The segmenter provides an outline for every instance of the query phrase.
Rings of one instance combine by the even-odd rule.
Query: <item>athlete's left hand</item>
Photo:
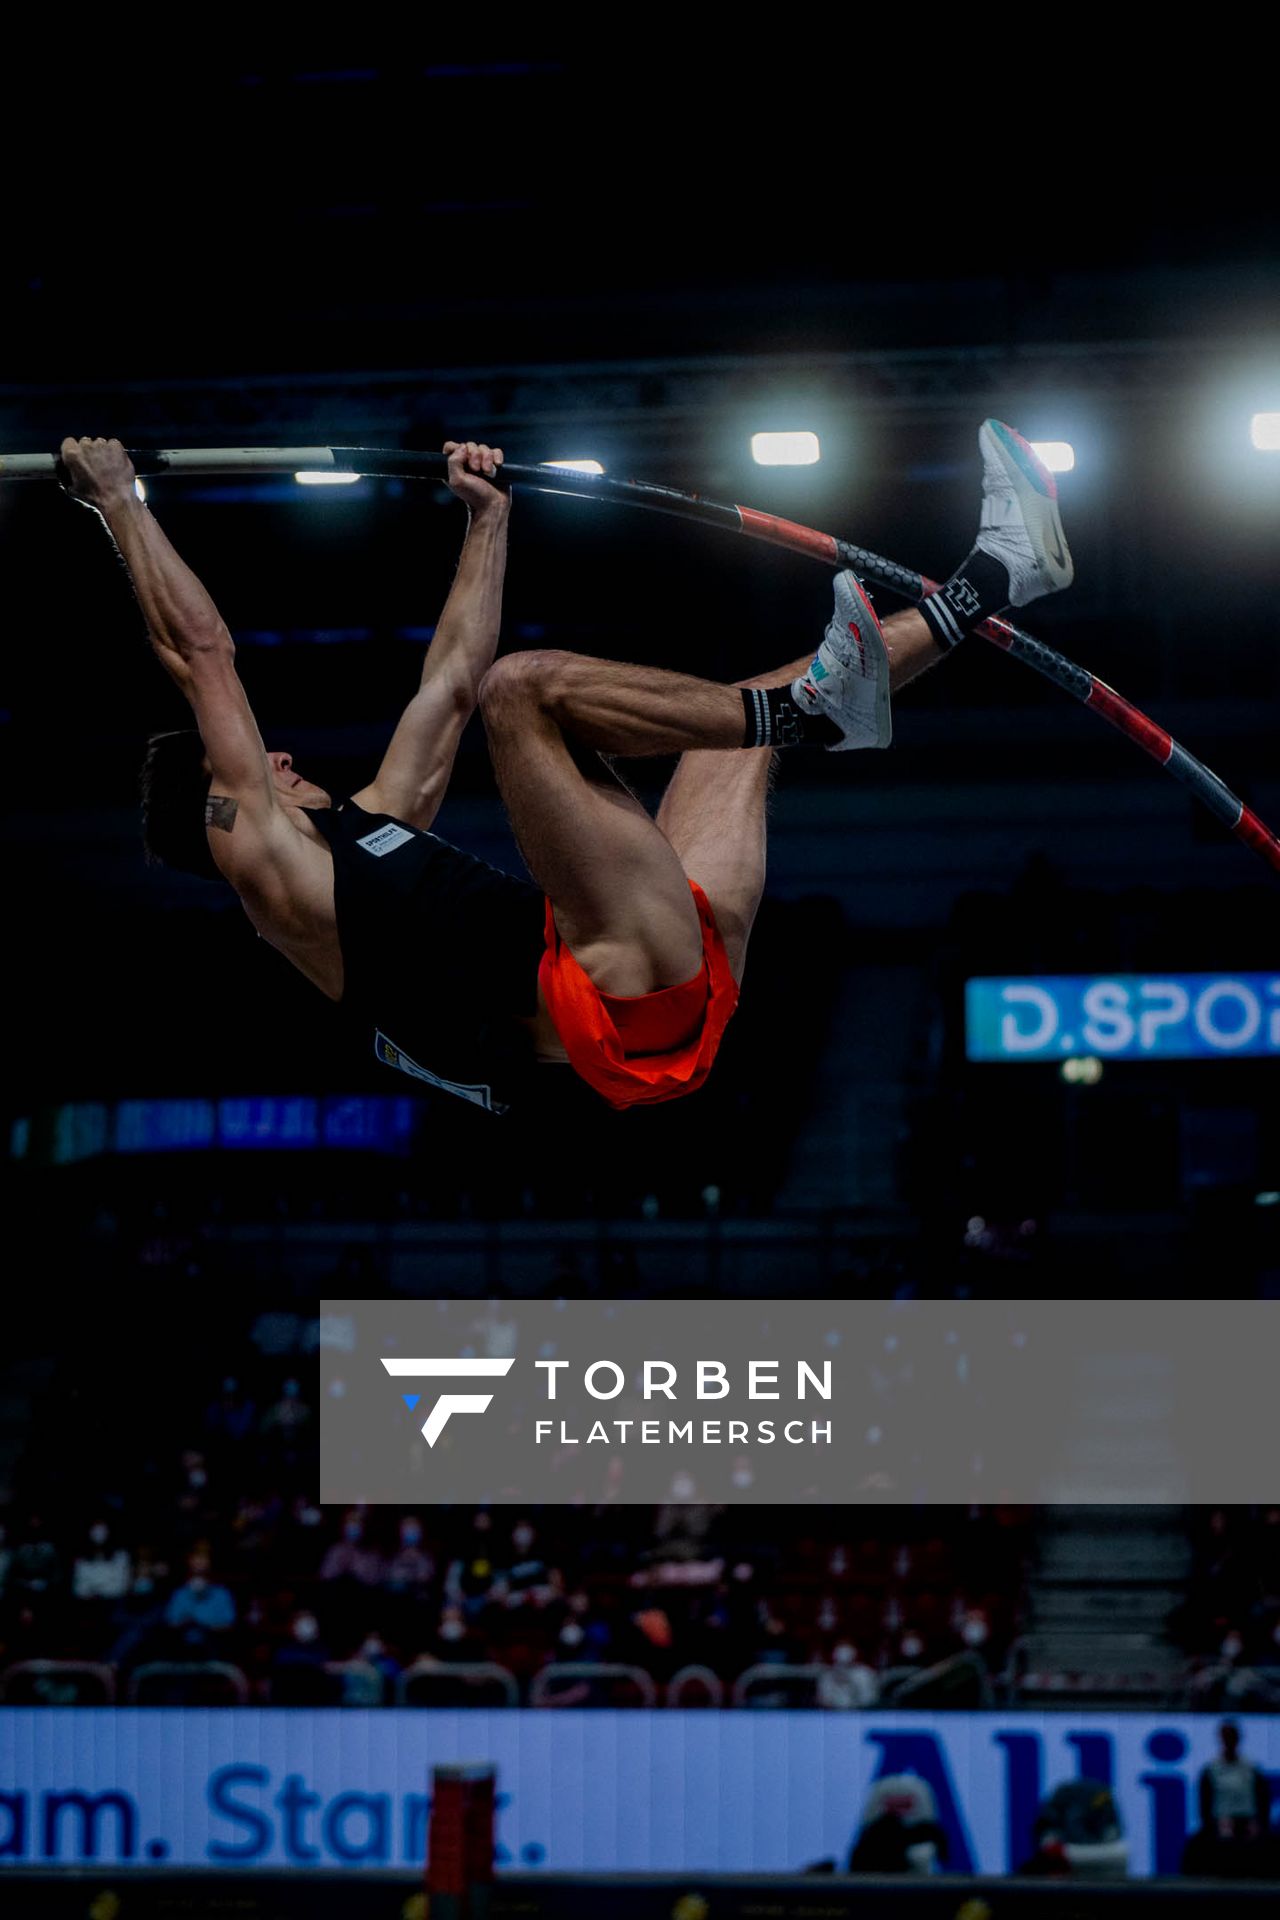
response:
[[[510,503],[509,492],[494,485],[493,480],[502,464],[504,456],[501,448],[491,448],[486,443],[446,441],[443,450],[448,457],[448,483],[450,490],[467,504],[473,514],[508,511]]]

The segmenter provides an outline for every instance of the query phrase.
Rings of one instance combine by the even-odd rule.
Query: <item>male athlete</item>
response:
[[[955,574],[920,607],[879,620],[852,572],[836,577],[834,614],[816,654],[734,686],[557,651],[497,654],[510,496],[498,483],[503,452],[478,442],[447,443],[449,487],[471,510],[462,557],[421,676],[372,783],[338,803],[295,771],[288,752],[266,752],[235,665],[234,644],[211,599],[136,494],[133,469],[118,440],[66,439],[60,452],[69,489],[103,517],[131,576],[155,652],[191,703],[198,730],[153,738],[143,774],[144,835],[152,858],[230,881],[256,929],[325,994],[355,1015],[384,1063],[498,1113],[529,1092],[536,1062],[565,1061],[615,1109],[677,1098],[703,1083],[737,1001],[750,932],[764,884],[768,773],[775,748],[882,749],[891,741],[890,698],[990,615],[1068,586],[1073,577],[1050,473],[1013,430],[989,420],[979,432],[985,483],[977,544]],[[533,884],[499,872],[431,834],[464,724],[481,707],[499,787]],[[681,755],[655,821],[599,756]]]

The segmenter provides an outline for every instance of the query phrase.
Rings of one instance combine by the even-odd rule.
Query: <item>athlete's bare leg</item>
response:
[[[1030,446],[1002,422],[986,421],[978,434],[984,469],[982,510],[976,546],[954,575],[917,610],[893,616],[869,642],[862,615],[872,611],[861,587],[849,572],[836,577],[836,612],[809,671],[803,661],[755,683],[768,687],[793,678],[791,697],[745,697],[741,688],[561,654],[512,656],[491,670],[481,694],[498,776],[531,870],[549,894],[563,935],[598,985],[616,992],[642,992],[686,978],[695,961],[696,916],[679,883],[686,870],[706,888],[740,969],[764,877],[764,815],[770,746],[811,741],[845,748],[885,746],[890,738],[889,692],[904,686],[1003,604],[1021,605],[1070,584],[1073,573],[1057,508],[1055,483]],[[586,747],[624,755],[685,754],[657,823],[648,822],[629,795],[603,796],[574,770],[565,735]],[[614,985],[617,972],[629,973],[632,984]]]
[[[727,949],[735,978],[741,982],[749,936],[763,891],[766,871],[766,813],[774,755],[769,747],[734,752],[693,750],[683,753],[657,813],[657,824],[680,857],[685,872],[705,890]],[[921,616],[911,609],[887,618],[882,627],[891,663],[891,686],[895,693],[943,657]],[[786,685],[808,669],[809,657],[737,685],[773,687]]]
[[[739,971],[764,874],[763,828],[769,749],[741,749],[746,724],[740,689],[687,676],[562,653],[521,653],[500,660],[483,681],[480,700],[499,786],[527,867],[552,901],[560,934],[594,984],[610,994],[639,995],[689,980],[701,966],[701,932],[687,881],[692,876],[706,889]],[[622,788],[586,778],[565,736],[601,751],[641,757],[696,749],[687,777],[676,776],[665,822],[679,844]],[[895,684],[904,684],[940,656],[920,616],[907,612],[884,623]],[[719,833],[697,833],[694,813],[699,792],[708,811],[722,815]],[[783,684],[808,669],[812,653],[758,683]]]

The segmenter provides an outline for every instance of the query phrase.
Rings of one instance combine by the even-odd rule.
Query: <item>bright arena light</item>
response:
[[[145,502],[147,495],[145,484],[141,478],[135,478],[134,488],[135,494],[139,501]]]
[[[806,465],[818,463],[820,457],[820,443],[817,435],[811,432],[762,432],[751,435],[751,449],[754,462],[763,465]]]
[[[605,469],[601,463],[593,459],[559,459],[539,463],[544,467],[553,468],[595,475],[604,475]]]
[[[347,485],[359,481],[362,476],[356,472],[337,470],[324,470],[320,471],[297,471],[293,477],[299,485]]]
[[[1061,1078],[1070,1084],[1083,1085],[1096,1085],[1103,1076],[1103,1063],[1099,1058],[1092,1056],[1076,1056],[1063,1061],[1060,1068]]]
[[[1280,412],[1258,412],[1253,415],[1251,423],[1251,438],[1253,447],[1258,450],[1267,451],[1280,451]]]
[[[1072,471],[1076,463],[1075,451],[1071,444],[1063,441],[1031,441],[1031,447],[1050,471],[1055,473]]]

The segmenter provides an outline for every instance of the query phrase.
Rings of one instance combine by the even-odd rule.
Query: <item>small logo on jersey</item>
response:
[[[414,838],[413,831],[393,822],[359,839],[356,844],[377,857],[385,856]]]
[[[508,1111],[508,1104],[495,1100],[489,1086],[481,1084],[466,1084],[453,1082],[421,1066],[391,1042],[378,1030],[375,1035],[375,1054],[382,1063],[443,1092],[454,1095],[489,1111],[500,1114]]]

